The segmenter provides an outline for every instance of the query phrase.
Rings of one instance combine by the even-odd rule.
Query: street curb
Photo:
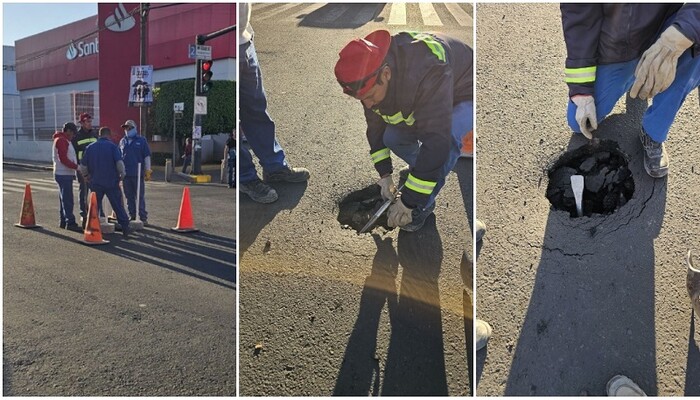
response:
[[[3,165],[19,167],[23,168],[40,170],[49,171],[53,171],[53,166],[30,164],[17,162],[13,162],[3,161]]]

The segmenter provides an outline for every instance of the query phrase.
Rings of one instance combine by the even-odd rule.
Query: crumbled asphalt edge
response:
[[[362,229],[384,202],[381,193],[380,186],[373,184],[365,188],[351,192],[341,197],[337,204],[338,208],[338,215],[337,219],[342,228],[355,230],[359,233]],[[364,233],[369,233],[378,227],[381,227],[388,231],[393,229],[388,226],[387,213],[385,212],[377,221],[369,231]]]

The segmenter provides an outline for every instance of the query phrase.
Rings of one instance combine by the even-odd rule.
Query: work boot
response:
[[[430,206],[421,210],[418,206],[412,210],[412,220],[410,223],[400,227],[400,229],[405,231],[412,232],[418,231],[424,224],[427,218],[433,213],[435,206],[435,201]]]
[[[696,317],[700,318],[700,260],[697,255],[689,251],[687,257],[687,289]]]
[[[124,240],[127,240],[129,236],[131,229],[128,225],[126,225],[122,227],[122,235]]]
[[[475,222],[475,233],[476,241],[479,242],[482,240],[486,232],[486,227],[484,223],[478,219],[476,219]]]
[[[278,199],[278,195],[276,191],[271,187],[260,180],[256,178],[257,179],[249,183],[242,184],[239,189],[242,193],[246,194],[254,201],[260,203],[266,204],[274,202]]]
[[[621,375],[617,375],[610,379],[606,386],[608,396],[622,396],[626,397],[639,396],[646,396],[645,392],[636,384],[632,380],[625,376]]]
[[[483,349],[487,344],[490,337],[492,333],[492,329],[490,325],[486,322],[477,318],[475,321],[475,339],[476,351]]]
[[[67,224],[66,229],[69,230],[76,232],[83,233],[84,231],[84,229],[78,224],[74,222],[72,223]]]
[[[271,173],[264,173],[263,177],[265,183],[281,182],[298,183],[308,181],[310,174],[308,170],[304,168],[296,168],[286,167],[282,169]]]
[[[644,130],[643,128],[640,132],[640,139],[643,145],[645,151],[644,160],[644,165],[645,169],[650,176],[654,178],[661,178],[667,175],[669,166],[669,161],[667,153],[665,151],[664,143],[658,143],[652,140]]]

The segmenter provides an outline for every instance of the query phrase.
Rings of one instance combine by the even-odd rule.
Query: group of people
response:
[[[101,209],[103,197],[107,196],[111,206],[115,213],[124,237],[129,237],[129,221],[138,217],[146,225],[148,221],[145,199],[145,181],[150,181],[152,173],[150,149],[146,139],[138,134],[137,125],[133,120],[128,120],[121,126],[125,134],[116,145],[111,129],[106,127],[100,128],[98,134],[92,127],[92,117],[87,113],[81,113],[79,119],[80,129],[72,122],[65,123],[62,130],[53,135],[53,165],[54,175],[59,191],[59,210],[60,220],[59,227],[82,233],[87,223],[89,210],[88,191],[96,193],[99,214],[104,215]],[[73,181],[77,177],[79,184],[79,205],[82,224],[78,224],[74,215]],[[127,211],[124,207],[120,181],[122,182],[124,196],[127,200]]]

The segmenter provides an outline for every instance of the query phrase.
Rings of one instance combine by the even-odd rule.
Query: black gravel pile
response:
[[[339,206],[338,221],[344,229],[352,228],[358,232],[362,229],[384,202],[378,185],[374,184],[359,191],[352,192],[339,201]],[[388,226],[387,219],[387,213],[385,212],[367,233],[379,226],[389,230],[393,229]]]
[[[603,141],[598,144],[589,144],[570,152],[564,154],[549,171],[549,183],[547,189],[546,196],[555,209],[568,211],[572,217],[577,217],[575,201],[570,179],[572,175],[584,175],[583,210],[586,217],[595,214],[610,214],[627,203],[634,193],[634,181],[628,166],[628,161],[626,157],[618,148],[617,143],[610,141]]]

